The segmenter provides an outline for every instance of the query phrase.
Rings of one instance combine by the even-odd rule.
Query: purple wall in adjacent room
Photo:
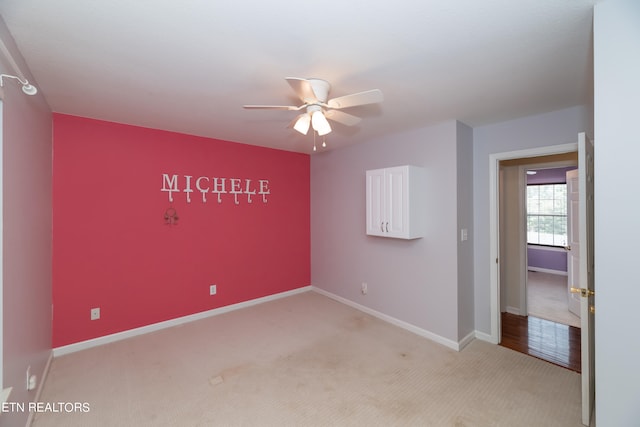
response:
[[[555,168],[541,169],[537,169],[537,173],[534,175],[527,175],[527,184],[549,184],[566,183],[566,172],[578,168],[575,166],[568,166],[570,167]]]
[[[530,267],[556,271],[567,272],[567,255],[565,251],[552,250],[541,247],[541,248],[529,246],[528,249],[528,266]]]

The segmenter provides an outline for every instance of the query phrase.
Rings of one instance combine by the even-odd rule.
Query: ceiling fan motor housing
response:
[[[308,105],[306,109],[307,113],[312,114],[316,111],[323,111],[322,107],[320,105],[316,104],[311,104],[313,105]]]
[[[312,89],[312,90],[316,97],[318,101],[322,103],[326,103],[328,99],[328,95],[330,91],[331,87],[330,83],[324,80],[312,78],[313,79],[307,79]],[[311,100],[310,100],[312,104],[316,100]],[[306,102],[308,100],[303,100]]]

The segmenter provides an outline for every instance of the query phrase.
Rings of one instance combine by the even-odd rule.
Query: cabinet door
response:
[[[385,173],[384,169],[366,171],[366,212],[367,216],[366,221],[366,234],[380,236],[385,235],[384,227],[385,217],[385,202],[384,198],[385,184]]]
[[[404,238],[408,237],[408,189],[409,171],[407,166],[387,168],[385,175],[385,187],[386,207],[384,228],[387,236]]]

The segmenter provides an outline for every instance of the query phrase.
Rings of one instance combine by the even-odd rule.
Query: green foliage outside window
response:
[[[527,185],[527,243],[536,244],[558,246],[566,246],[567,242],[567,201],[566,184],[546,184],[542,185]]]

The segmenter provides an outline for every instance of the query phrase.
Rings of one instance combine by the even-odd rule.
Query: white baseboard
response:
[[[507,306],[506,308],[506,312],[511,314],[518,315],[518,316],[522,315],[520,309],[516,307]]]
[[[229,312],[301,293],[309,291],[313,291],[373,316],[394,325],[457,351],[461,350],[476,338],[492,343],[491,336],[474,330],[458,342],[451,340],[406,322],[367,307],[314,286],[306,286],[300,288],[219,308],[214,309],[141,327],[88,340],[60,347],[54,348],[48,361],[36,396],[39,397],[40,389],[48,372],[52,358],[99,346],[137,336]]]
[[[458,346],[458,351],[462,350],[463,349],[476,338],[476,331],[472,331],[466,336],[461,340],[459,341]]]
[[[569,275],[566,271],[550,269],[543,268],[537,267],[528,267],[527,269],[530,271],[540,272],[558,275],[567,276]]]
[[[406,322],[385,314],[372,309],[322,289],[312,286],[312,291],[316,292],[356,309],[368,314],[420,336],[431,340],[452,349],[459,351],[472,341],[475,336],[473,332],[458,342],[453,341],[428,331]]]
[[[491,334],[487,334],[476,330],[475,333],[475,338],[484,341],[494,344],[499,344],[492,336]]]
[[[218,308],[173,319],[137,328],[100,337],[56,348],[53,349],[53,357],[57,357],[63,355],[110,343],[179,325],[210,317],[259,304],[305,292],[310,291],[312,287],[310,285],[288,291]]]

